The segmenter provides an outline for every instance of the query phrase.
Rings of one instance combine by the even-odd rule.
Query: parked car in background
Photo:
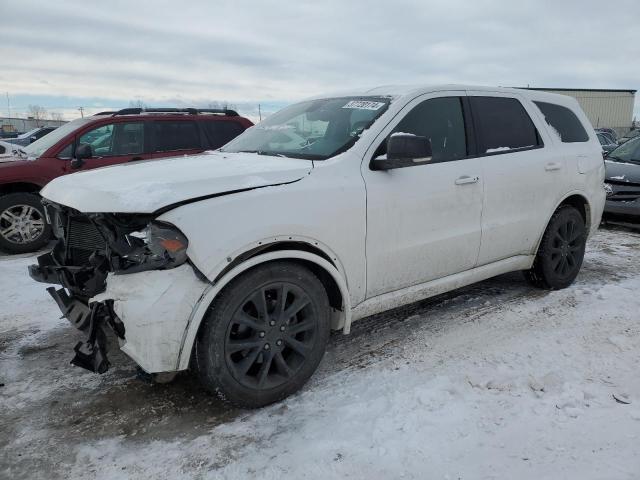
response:
[[[640,136],[640,129],[635,129],[637,130],[632,130],[627,133],[619,138],[618,142],[620,145],[626,142],[635,137]]]
[[[599,130],[601,129],[596,129],[596,132],[601,134],[605,136],[608,140],[610,144],[616,144],[617,146],[617,137],[613,134],[607,131]]]
[[[607,193],[607,200],[605,205],[604,216],[605,220],[612,222],[636,223],[640,222],[640,135],[624,143],[607,155],[605,162],[606,170],[605,189]]]
[[[0,250],[10,253],[20,253],[38,250],[49,241],[51,232],[38,192],[52,179],[70,173],[123,163],[174,156],[191,155],[222,146],[252,125],[251,121],[230,110],[202,109],[148,109],[131,108],[113,112],[106,112],[72,121],[25,147],[20,147],[16,156],[6,158],[0,165]]]
[[[31,130],[14,138],[6,139],[5,141],[13,144],[19,146],[26,146],[30,144],[55,130],[57,127],[46,126],[44,127],[39,127]]]
[[[301,388],[319,364],[332,328],[348,333],[354,320],[508,272],[523,270],[528,281],[538,288],[559,289],[571,285],[581,268],[587,237],[598,228],[605,200],[604,169],[600,145],[586,116],[572,97],[530,90],[453,86],[434,87],[382,87],[336,97],[318,97],[287,107],[233,140],[218,151],[185,159],[170,159],[61,177],[47,185],[42,193],[59,242],[30,269],[31,276],[40,282],[61,284],[63,288],[48,290],[72,324],[85,332],[87,340],[75,346],[74,364],[101,374],[109,368],[106,334],[113,331],[123,350],[151,375],[195,368],[205,388],[241,407],[258,407],[277,401]]]
[[[604,133],[600,132],[596,132],[596,135],[601,145],[603,152],[608,153],[618,147],[617,143],[614,142],[609,136]]]
[[[0,141],[0,161],[7,161],[11,159],[8,157],[11,157],[15,155],[13,152],[15,151],[17,147],[15,145],[8,143],[4,141]],[[4,159],[6,160],[1,160]]]
[[[613,143],[617,143],[618,138],[617,134],[614,129],[608,128],[604,128],[600,127],[602,128],[598,128],[594,129],[598,132],[600,132],[604,133],[611,138],[612,142]]]

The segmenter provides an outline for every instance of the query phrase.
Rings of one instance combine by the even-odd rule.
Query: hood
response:
[[[299,180],[311,172],[314,164],[308,160],[266,156],[249,153],[231,153],[209,152],[201,155],[177,157],[106,167],[59,177],[51,182],[41,191],[41,195],[50,201],[73,208],[84,213],[106,212],[113,213],[152,213],[175,204],[238,191],[293,182]]]
[[[0,141],[0,156],[0,162],[13,161],[21,159],[16,155],[14,155],[13,150],[20,148],[20,146],[9,143],[2,141]]]
[[[607,182],[622,184],[633,184],[640,185],[640,164],[618,162],[610,160],[605,160],[606,172],[605,177]]]

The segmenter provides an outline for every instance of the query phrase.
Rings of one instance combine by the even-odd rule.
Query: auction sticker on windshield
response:
[[[341,108],[352,109],[375,110],[377,110],[386,104],[383,102],[379,102],[358,100],[350,101],[345,105]]]

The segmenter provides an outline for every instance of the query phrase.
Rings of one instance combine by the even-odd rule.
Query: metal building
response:
[[[528,88],[532,90],[537,90],[567,95],[576,99],[591,122],[594,128],[604,127],[614,129],[619,135],[628,132],[632,124],[636,90],[606,89],[582,89],[560,88]]]
[[[53,126],[57,127],[63,125],[67,121],[59,120],[51,120],[28,118],[4,117],[0,117],[0,137],[2,133],[11,134],[21,134],[38,127],[47,126]]]

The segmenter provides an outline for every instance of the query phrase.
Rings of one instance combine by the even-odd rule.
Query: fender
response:
[[[202,321],[209,307],[221,290],[231,281],[243,272],[259,264],[274,260],[287,259],[298,259],[313,262],[329,273],[336,282],[343,299],[342,312],[334,312],[338,315],[337,324],[343,328],[343,333],[349,333],[351,322],[351,307],[349,293],[345,279],[332,264],[315,254],[296,250],[282,250],[258,255],[235,267],[225,274],[214,284],[207,287],[194,307],[187,323],[178,357],[178,364],[175,370],[184,370],[188,368],[194,342]]]
[[[322,252],[330,262],[333,268],[338,270],[339,274],[344,278],[347,284],[349,284],[345,269],[337,254],[323,242],[307,236],[299,235],[276,235],[262,238],[247,244],[224,256],[224,259],[211,269],[205,271],[194,259],[194,265],[213,283],[217,283],[219,279],[227,273],[230,269],[235,267],[234,263],[244,263],[243,256],[257,249],[264,249],[282,243],[298,242],[306,245],[311,248],[316,249]],[[297,248],[284,248],[281,250],[297,251]]]

